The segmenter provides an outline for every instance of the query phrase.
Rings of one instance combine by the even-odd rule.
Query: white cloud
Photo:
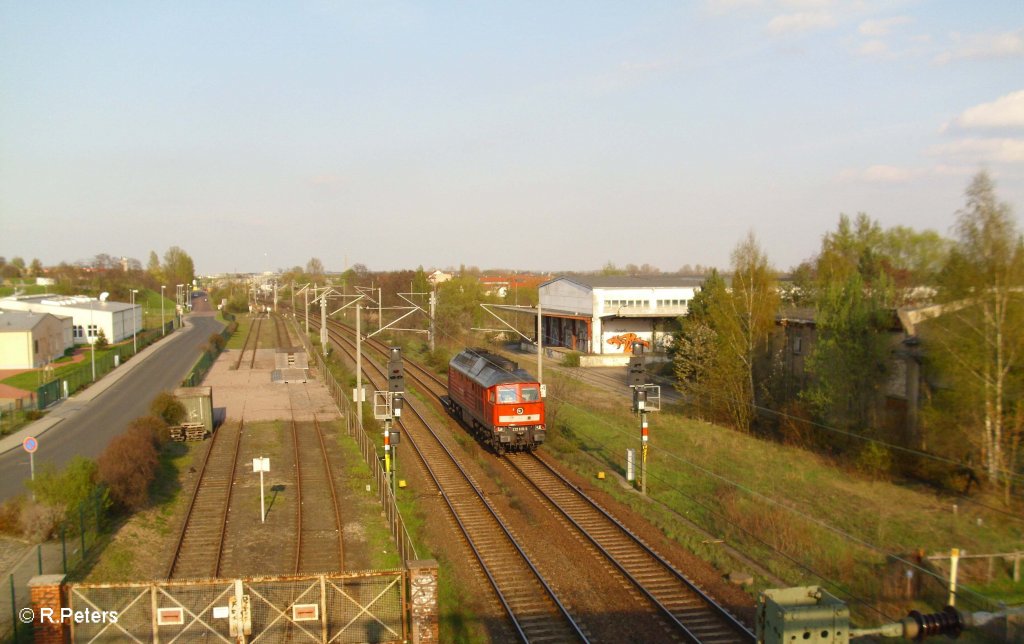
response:
[[[910,16],[896,16],[883,19],[867,20],[861,23],[858,30],[861,35],[872,37],[878,37],[887,35],[892,28],[912,22]]]
[[[1010,163],[1024,163],[1024,139],[1004,138],[968,138],[953,142],[932,146],[928,152],[934,156],[958,159],[962,161],[979,162]]]
[[[836,18],[828,13],[816,12],[799,12],[779,15],[771,19],[766,28],[769,34],[776,36],[795,33],[800,33],[809,31],[834,27],[837,23]]]
[[[1020,90],[1001,97],[990,103],[984,103],[967,109],[952,122],[962,128],[992,129],[1005,128],[1024,128],[1024,90]]]
[[[858,54],[865,56],[889,56],[891,53],[887,44],[879,40],[871,40],[863,43],[861,45],[857,50]]]
[[[944,64],[954,60],[967,59],[986,59],[1024,56],[1024,30],[994,34],[974,34],[968,35],[952,34],[954,45],[952,49],[938,55],[935,59],[935,63]]]
[[[883,165],[875,165],[869,167],[863,171],[861,178],[865,181],[875,183],[905,183],[921,176],[925,172],[918,168],[911,168]]]

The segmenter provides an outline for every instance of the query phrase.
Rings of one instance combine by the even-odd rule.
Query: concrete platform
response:
[[[214,412],[219,417],[233,420],[258,421],[291,420],[293,412],[295,420],[334,420],[340,418],[339,410],[314,370],[308,371],[309,380],[304,383],[288,383],[274,382],[271,377],[275,367],[275,349],[257,349],[254,368],[249,368],[247,360],[243,360],[239,369],[235,370],[240,349],[223,351],[202,384],[212,387]]]

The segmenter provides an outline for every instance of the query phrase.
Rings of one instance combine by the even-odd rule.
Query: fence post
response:
[[[12,618],[12,625],[14,640],[16,643],[18,639],[18,634],[17,630],[18,624],[18,620],[15,588],[14,575],[12,572],[9,576],[11,598]]]
[[[949,596],[948,603],[949,606],[955,606],[957,581],[957,575],[959,555],[959,548],[951,548],[950,563]]]
[[[67,563],[66,540],[66,531],[65,526],[61,525],[61,530],[62,557],[62,570],[65,575],[67,574]]]
[[[38,574],[41,575],[43,574],[42,552],[41,548],[41,544],[37,544],[37,564]]]

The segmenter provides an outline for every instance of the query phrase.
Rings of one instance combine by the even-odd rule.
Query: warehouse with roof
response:
[[[47,313],[60,317],[70,317],[72,321],[72,339],[75,344],[87,344],[102,331],[108,342],[115,343],[131,338],[133,334],[143,330],[142,306],[83,296],[65,296],[48,294],[29,296],[15,296],[0,299],[0,310]]]
[[[0,310],[0,369],[29,369],[40,368],[64,355],[65,351],[73,346],[72,337],[72,320],[68,317],[60,317],[46,313]]]
[[[539,298],[542,315],[542,330],[544,345],[562,347],[588,354],[629,355],[633,341],[645,341],[653,352],[661,352],[672,343],[675,320],[688,312],[689,303],[700,289],[703,278],[671,276],[618,276],[586,275],[558,277],[539,285]]]

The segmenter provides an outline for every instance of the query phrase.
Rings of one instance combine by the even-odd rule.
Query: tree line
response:
[[[957,213],[953,239],[904,227],[885,228],[865,214],[841,215],[836,228],[823,236],[819,254],[797,268],[784,284],[752,233],[735,246],[728,275],[712,271],[682,319],[672,362],[676,378],[694,416],[816,448],[867,471],[923,479],[954,487],[980,479],[997,485],[1007,502],[1022,483],[1020,446],[1024,424],[1024,374],[1020,370],[1024,330],[1024,243],[1009,206],[999,201],[991,177],[980,172],[967,187],[965,205]],[[897,379],[906,378],[906,368],[923,375],[906,386],[920,388],[921,409],[906,409],[912,422],[892,423],[887,390]],[[792,354],[800,352],[797,333],[784,327],[792,319],[812,329],[812,343],[802,351],[803,369],[793,369]]]

